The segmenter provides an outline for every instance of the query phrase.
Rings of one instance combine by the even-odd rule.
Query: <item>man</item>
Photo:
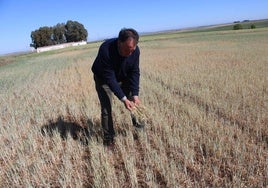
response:
[[[112,96],[114,93],[116,97],[123,102],[125,106],[130,112],[134,107],[140,103],[139,97],[139,86],[140,78],[139,59],[140,53],[138,45],[139,37],[138,32],[131,28],[127,29],[123,28],[119,33],[117,38],[110,39],[101,44],[96,58],[93,64],[91,69],[94,74],[95,85],[98,95],[101,106],[101,122],[103,130],[103,141],[104,145],[112,145],[114,142],[115,131],[114,130],[112,115]],[[133,125],[138,127],[142,126],[137,123],[134,117],[132,117]]]

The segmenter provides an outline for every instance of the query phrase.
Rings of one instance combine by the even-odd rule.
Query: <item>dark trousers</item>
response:
[[[94,74],[95,86],[97,92],[101,107],[101,122],[103,130],[103,136],[104,142],[107,141],[113,141],[114,135],[115,137],[115,132],[113,124],[112,111],[112,103],[113,93],[107,84],[106,84],[100,79],[95,75]],[[129,90],[127,82],[120,83],[120,85],[124,92],[128,98],[131,96],[131,92]]]

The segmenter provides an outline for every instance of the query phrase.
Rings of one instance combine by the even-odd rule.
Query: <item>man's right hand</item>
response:
[[[128,109],[130,111],[132,111],[135,106],[135,104],[131,101],[127,99],[125,101],[124,99],[124,104],[127,110]]]

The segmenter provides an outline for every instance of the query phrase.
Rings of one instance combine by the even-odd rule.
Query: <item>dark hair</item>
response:
[[[122,29],[121,29],[120,33],[119,31],[118,39],[120,42],[124,42],[129,38],[133,38],[135,41],[137,45],[139,40],[139,35],[137,31],[131,28],[124,28]]]

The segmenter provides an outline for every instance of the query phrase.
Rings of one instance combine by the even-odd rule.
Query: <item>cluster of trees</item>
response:
[[[241,22],[239,21],[235,21],[234,23],[236,24],[233,26],[233,30],[238,30],[243,29],[243,25],[245,26],[249,24],[240,24]],[[256,28],[255,24],[252,24],[247,27],[250,29],[255,29]],[[250,22],[250,20],[243,20],[242,22],[244,23]]]
[[[66,24],[62,23],[58,23],[58,24],[52,27],[45,26],[31,32],[31,36],[32,42],[30,46],[35,48],[53,45],[66,43],[69,42],[87,41],[88,33],[87,31],[82,24],[76,21],[74,21],[69,20]]]
[[[236,24],[233,26],[233,30],[238,30],[243,29],[243,25],[241,24]],[[257,27],[253,24],[252,23],[249,27],[249,29],[254,29]]]

